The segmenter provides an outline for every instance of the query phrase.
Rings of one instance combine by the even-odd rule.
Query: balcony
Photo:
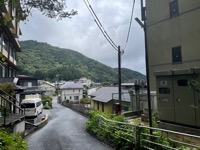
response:
[[[8,58],[8,51],[5,49],[8,47],[3,47],[2,52],[3,55],[7,58]]]

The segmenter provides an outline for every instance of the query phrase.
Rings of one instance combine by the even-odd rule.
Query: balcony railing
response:
[[[11,96],[1,89],[0,90],[0,103],[1,113],[0,122],[0,126],[3,125],[5,126],[11,124],[16,121],[21,120],[23,117],[24,119],[24,110],[20,108],[20,104],[17,100],[17,99]]]

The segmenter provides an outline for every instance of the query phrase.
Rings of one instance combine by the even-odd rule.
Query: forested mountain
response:
[[[91,79],[96,82],[106,82],[117,83],[117,69],[112,68],[101,63],[95,60],[91,59],[87,57],[82,54],[72,50],[55,47],[48,44],[30,40],[28,41],[20,41],[22,52],[18,53],[17,59],[18,61],[18,66],[20,69],[19,74],[23,74],[30,75],[37,77],[41,79],[52,80],[56,80],[56,77],[60,79],[67,80],[71,80],[78,79],[81,77],[86,77]],[[145,76],[138,72],[123,68],[122,71],[122,81],[132,81],[135,79],[145,79]]]

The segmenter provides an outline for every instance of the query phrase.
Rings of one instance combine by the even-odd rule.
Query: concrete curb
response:
[[[45,126],[48,122],[48,114],[46,114],[44,120],[43,120],[40,122],[36,124],[35,123],[36,127],[34,127],[28,131],[26,132],[25,133],[25,137],[26,137],[36,131],[40,129]]]

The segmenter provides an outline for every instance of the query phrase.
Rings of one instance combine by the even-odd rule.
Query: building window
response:
[[[78,100],[79,98],[79,96],[74,96],[74,100]]]
[[[170,3],[170,17],[174,17],[179,15],[179,11],[178,0],[174,0],[174,1]]]
[[[172,50],[172,62],[175,63],[182,62],[181,48],[181,46],[177,47],[173,47]]]
[[[178,86],[188,86],[188,82],[189,83],[187,79],[179,79],[177,82]]]

